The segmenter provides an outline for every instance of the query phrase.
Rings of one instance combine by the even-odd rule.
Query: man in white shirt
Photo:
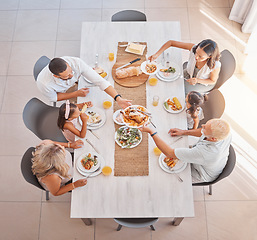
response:
[[[148,127],[141,128],[141,132],[142,131],[150,133],[157,146],[167,157],[181,160],[185,162],[191,163],[191,170],[192,178],[193,182],[210,182],[216,179],[220,174],[224,168],[226,164],[228,158],[229,152],[229,147],[231,143],[231,137],[229,124],[225,121],[220,119],[210,119],[207,123],[202,125],[202,128],[196,129],[186,130],[176,129],[170,129],[169,132],[171,136],[190,135],[200,137],[198,142],[191,148],[179,148],[173,149],[168,145],[158,136],[156,132]]]
[[[88,88],[84,88],[71,92],[67,92],[67,90],[74,86],[81,76],[85,77],[86,79],[90,81],[111,96],[123,108],[131,105],[131,101],[122,98],[111,85],[82,60],[80,58],[72,57],[64,56],[66,57],[56,58],[52,59],[49,64],[40,72],[37,78],[37,85],[42,94],[48,98],[49,100],[54,102],[73,98],[80,97],[84,97],[88,94],[89,90]]]

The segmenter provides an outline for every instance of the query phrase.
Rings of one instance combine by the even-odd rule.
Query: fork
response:
[[[96,170],[88,174],[85,178],[85,179],[89,178],[92,174],[96,172],[100,169],[101,165],[96,169]]]

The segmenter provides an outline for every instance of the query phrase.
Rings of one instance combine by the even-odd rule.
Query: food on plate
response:
[[[173,97],[173,102],[174,102],[177,109],[180,110],[182,109],[182,106],[177,98],[178,97]]]
[[[116,116],[115,120],[119,123],[123,123],[123,117],[121,112]]]
[[[92,167],[97,165],[98,163],[98,159],[97,161],[98,157],[95,155],[93,155],[90,153],[84,157],[81,161],[82,166],[87,170],[90,170]]]
[[[146,112],[147,112],[145,107],[139,106],[130,106],[125,109],[126,110],[121,111],[121,112],[123,116],[123,122],[128,125],[132,127],[138,127],[143,125],[148,121],[149,117],[143,113],[142,112]],[[143,111],[141,112],[140,112],[138,111]]]
[[[97,67],[93,68],[100,76],[104,78],[105,76],[106,78],[107,74],[104,70],[104,69],[100,67]]]
[[[161,72],[171,73],[175,73],[176,71],[176,69],[172,67],[171,67],[164,69],[160,69]]]
[[[95,124],[101,122],[102,120],[101,116],[97,113],[93,111],[88,111],[87,114],[89,117],[87,123],[90,124]]]
[[[157,69],[157,68],[156,64],[152,63],[147,63],[145,67],[146,72],[148,73],[152,73],[156,71]]]
[[[144,45],[132,43],[130,43],[127,49],[129,51],[136,54],[141,54],[144,47]]]
[[[165,157],[163,161],[166,163],[168,167],[173,168],[176,164],[178,161],[178,159],[176,159]]]
[[[131,148],[131,147],[136,145],[141,141],[141,137],[140,132],[137,128],[123,127],[122,127],[117,130],[116,141],[118,141],[123,148]]]
[[[182,107],[178,99],[176,98],[178,97],[173,97],[172,101],[170,98],[166,101],[164,102],[164,106],[168,111],[170,108],[174,111],[177,111],[182,109]]]
[[[123,78],[135,76],[139,76],[142,72],[140,68],[141,67],[128,67],[130,68],[125,68],[117,70],[116,71],[116,77],[119,78]]]

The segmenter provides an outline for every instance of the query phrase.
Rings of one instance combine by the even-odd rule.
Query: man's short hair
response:
[[[58,75],[63,72],[67,69],[67,65],[66,61],[60,58],[55,58],[51,60],[49,64],[49,69],[53,74]]]
[[[216,138],[219,141],[224,139],[229,135],[230,131],[230,127],[228,123],[224,120],[220,119],[212,119],[208,121],[211,125],[212,137]]]

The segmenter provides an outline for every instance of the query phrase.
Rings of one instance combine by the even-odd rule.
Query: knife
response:
[[[90,146],[91,144],[91,146],[98,154],[99,152],[94,146],[88,139],[87,139],[85,139]]]
[[[100,139],[99,136],[90,129],[88,129],[96,138]]]
[[[118,70],[132,64],[133,63],[138,61],[142,59],[140,58],[136,58],[138,59],[133,60],[128,63],[117,68],[116,70]]]

